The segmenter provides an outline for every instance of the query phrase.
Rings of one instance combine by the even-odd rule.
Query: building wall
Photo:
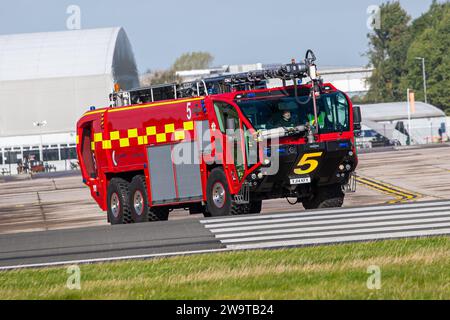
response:
[[[338,89],[345,92],[351,96],[359,95],[363,95],[367,93],[369,89],[369,85],[367,80],[371,75],[373,71],[369,68],[350,68],[347,70],[343,69],[339,69],[334,71],[332,69],[319,72],[324,80],[324,82],[330,82]]]
[[[9,81],[0,82],[0,137],[11,136],[25,136],[33,134],[65,132],[74,131],[77,119],[92,106],[102,107],[110,105],[108,96],[113,87],[113,81],[110,75],[67,78],[57,78],[33,80]],[[45,121],[48,123],[44,128],[35,127],[32,123]]]
[[[17,164],[19,160],[24,161],[27,156],[30,159],[41,160],[41,155],[43,156],[44,162],[56,166],[57,171],[70,169],[70,162],[76,163],[76,136],[75,131],[70,133],[65,133],[7,137],[0,137],[0,175],[2,169],[13,173],[17,173]]]

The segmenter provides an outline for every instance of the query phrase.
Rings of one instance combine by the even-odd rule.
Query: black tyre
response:
[[[149,199],[148,194],[147,186],[145,177],[142,175],[138,175],[133,178],[130,187],[129,199],[131,214],[132,221],[138,223],[152,221],[159,221],[168,220],[169,209],[165,207],[152,207],[150,208],[148,200]]]
[[[149,222],[149,213],[150,211],[148,201],[148,195],[145,177],[141,175],[138,175],[133,178],[130,185],[129,191],[129,200],[131,212],[131,217],[134,223]]]
[[[236,204],[229,190],[229,189],[225,174],[221,168],[216,168],[211,171],[208,179],[207,186],[207,212],[213,217],[218,216],[235,215],[243,213],[243,206]]]
[[[302,202],[305,209],[329,208],[338,207],[342,207],[344,200],[344,193],[342,189],[341,185],[334,185],[330,186],[320,187],[315,194],[312,199],[303,199]]]
[[[128,223],[132,223],[131,214],[131,209],[129,203],[129,183],[121,178],[113,178],[110,182],[108,187],[107,202],[107,208],[108,220],[112,225]]]
[[[149,216],[149,221],[164,221],[168,220],[170,210],[166,207],[153,207],[150,209]]]

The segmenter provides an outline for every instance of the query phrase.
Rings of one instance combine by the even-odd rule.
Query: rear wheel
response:
[[[146,185],[145,176],[139,175],[133,178],[130,186],[130,190],[129,199],[131,210],[131,215],[133,222],[138,223],[145,222],[149,221],[149,215],[148,194]]]
[[[150,208],[148,200],[149,199],[148,194],[145,176],[141,175],[136,175],[132,180],[130,186],[129,199],[131,214],[132,221],[136,223],[146,222],[151,221],[155,221],[168,220],[169,209],[164,207],[154,207]]]
[[[344,193],[342,189],[341,185],[334,185],[328,186],[320,187],[312,199],[303,199],[302,202],[305,209],[329,208],[338,207],[342,207],[344,200]]]
[[[149,220],[150,221],[163,221],[168,220],[169,212],[170,212],[169,208],[165,207],[153,207],[150,209]]]
[[[131,213],[131,209],[129,203],[129,183],[121,178],[113,178],[110,182],[108,187],[107,202],[107,208],[108,220],[112,225],[128,223],[132,223]]]
[[[216,168],[211,171],[208,179],[207,186],[207,211],[212,217],[216,216],[235,215],[243,213],[243,206],[236,204],[229,190],[229,189],[225,174],[221,168]]]

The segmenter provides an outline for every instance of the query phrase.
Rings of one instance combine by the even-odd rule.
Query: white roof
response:
[[[408,107],[407,102],[393,102],[391,103],[385,103],[369,104],[361,105],[361,109],[363,122],[365,119],[375,121],[390,121],[408,119]],[[415,108],[414,112],[411,112],[411,119],[424,118],[445,117],[445,113],[443,111],[432,105],[420,102],[415,101]]]
[[[120,37],[126,36],[121,28],[104,28],[98,29],[54,32],[6,35],[0,35],[0,81],[22,80],[93,75],[110,74],[112,69],[114,53],[120,32],[124,34]]]

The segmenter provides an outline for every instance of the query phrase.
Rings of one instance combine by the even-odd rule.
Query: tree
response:
[[[407,72],[402,81],[402,89],[410,88],[415,89],[417,100],[424,101],[422,69],[421,61],[416,59],[416,57],[425,57],[427,81],[427,94],[428,102],[444,110],[450,107],[450,54],[449,50],[450,44],[450,2],[439,4],[434,1],[428,12],[420,17],[413,23],[412,28],[418,33],[407,52],[406,67]]]
[[[402,75],[405,74],[405,63],[407,52],[411,39],[409,32],[408,25],[411,18],[402,8],[397,0],[394,2],[388,2],[380,6],[380,11],[381,27],[368,34],[369,42],[369,49],[367,53],[370,63],[375,69],[368,80],[370,87],[366,100],[382,102],[402,99],[404,94],[401,89],[400,85]]]
[[[159,84],[172,83],[176,82],[180,80],[176,75],[176,72],[179,71],[199,69],[203,69],[208,68],[211,64],[214,58],[210,53],[206,52],[192,52],[188,53],[185,53],[178,57],[169,69],[160,71],[152,72],[148,72],[141,77],[141,85],[155,85]]]
[[[194,52],[190,53],[185,53],[178,57],[172,66],[171,69],[175,71],[193,70],[198,69],[205,69],[209,67],[212,62],[214,58],[210,53],[206,52]]]
[[[427,97],[430,103],[444,110],[450,108],[450,56],[449,52],[450,40],[450,2],[439,3],[433,0],[429,10],[409,24],[410,18],[397,2],[382,4],[381,9],[381,28],[368,35],[370,48],[367,54],[370,62],[375,68],[373,73],[369,80],[370,89],[366,97],[362,97],[362,101],[379,102],[405,100],[407,88],[415,89],[416,99],[424,101],[422,69],[421,61],[415,58],[420,57],[425,57],[427,82]]]

